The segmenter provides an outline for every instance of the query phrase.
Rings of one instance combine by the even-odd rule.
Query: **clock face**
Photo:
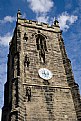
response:
[[[45,80],[47,80],[51,79],[53,75],[51,71],[45,68],[42,68],[38,70],[39,76]]]

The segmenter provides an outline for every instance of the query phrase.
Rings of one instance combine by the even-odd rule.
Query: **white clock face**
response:
[[[51,71],[45,68],[42,68],[38,70],[39,76],[45,80],[47,80],[51,79],[53,75]]]

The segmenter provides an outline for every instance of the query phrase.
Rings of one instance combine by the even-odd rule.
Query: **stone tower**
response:
[[[20,11],[18,11],[17,16],[16,28],[15,29],[12,40],[11,41],[9,47],[8,61],[7,65],[8,69],[7,74],[7,82],[5,83],[4,94],[4,105],[2,109],[2,121],[81,121],[81,103],[78,84],[76,84],[73,75],[71,67],[71,63],[67,56],[65,49],[64,42],[62,36],[62,30],[61,32],[57,19],[51,27],[47,24],[34,21],[27,20],[22,18],[21,15]]]

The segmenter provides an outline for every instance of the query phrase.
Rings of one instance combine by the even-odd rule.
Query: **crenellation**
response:
[[[61,33],[59,26],[50,25],[46,23],[34,21],[30,20],[22,19],[19,18],[18,24],[19,22],[21,25],[22,26],[28,27],[33,28],[31,27],[37,28],[43,30],[47,31],[45,30],[50,31]]]

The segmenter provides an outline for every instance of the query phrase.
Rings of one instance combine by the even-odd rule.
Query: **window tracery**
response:
[[[41,62],[45,63],[45,51],[47,51],[46,39],[47,37],[45,35],[41,34],[39,30],[38,29],[38,34],[35,35],[36,38],[36,42],[37,50],[39,50],[39,57]]]

